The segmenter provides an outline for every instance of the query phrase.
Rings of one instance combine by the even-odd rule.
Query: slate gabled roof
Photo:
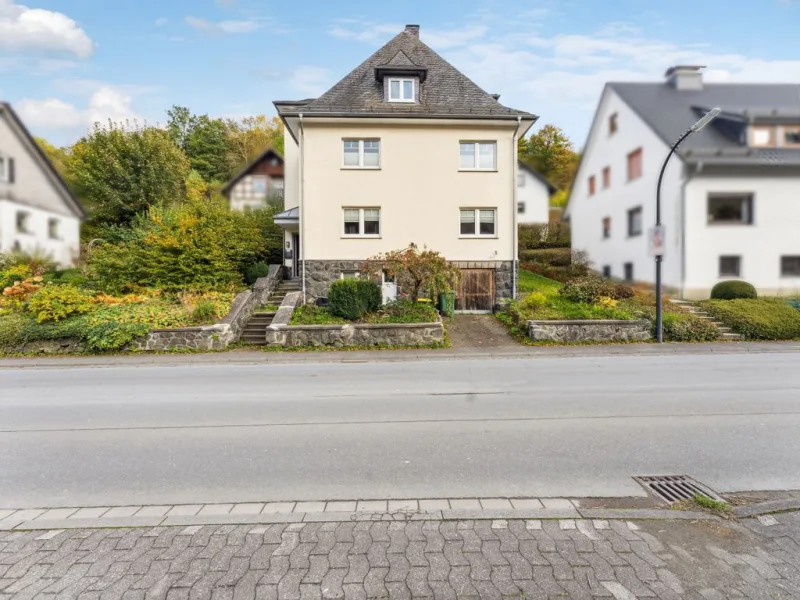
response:
[[[222,187],[220,191],[222,195],[227,196],[235,185],[243,178],[249,174],[252,170],[264,160],[269,157],[274,157],[279,159],[283,163],[285,158],[273,148],[268,148],[261,154],[245,167]]]
[[[477,118],[514,118],[518,116],[528,120],[536,120],[536,115],[504,106],[468,78],[421,41],[413,27],[409,27],[396,36],[316,100],[304,103],[276,102],[279,114],[286,117],[300,112],[305,116],[336,115],[349,116],[403,116],[414,115],[430,117],[467,116]],[[385,100],[382,82],[376,79],[376,68],[388,66],[427,69],[427,77],[420,86],[419,103],[390,103]]]
[[[704,83],[701,90],[679,90],[666,83],[608,83],[609,87],[629,106],[670,146],[710,108],[719,107],[724,111],[705,129],[688,137],[678,149],[678,154],[687,162],[702,162],[710,164],[753,165],[800,165],[800,148],[752,148],[747,145],[746,128],[750,122],[789,122],[800,123],[800,84],[724,84]]]

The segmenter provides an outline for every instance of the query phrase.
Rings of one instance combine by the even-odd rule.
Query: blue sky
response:
[[[189,106],[194,112],[233,118],[260,113],[273,114],[272,100],[313,97],[324,91],[410,22],[422,25],[422,39],[489,92],[503,95],[500,102],[541,115],[540,124],[553,123],[563,128],[579,146],[583,144],[602,85],[608,80],[658,80],[670,64],[707,64],[707,80],[743,82],[800,82],[800,60],[795,47],[800,8],[799,0],[736,0],[700,2],[693,0],[459,0],[409,0],[398,2],[306,0],[298,3],[251,0],[0,0],[0,98],[13,103],[32,131],[62,145],[76,140],[94,120],[135,118],[152,123],[164,122],[166,109],[175,104]]]

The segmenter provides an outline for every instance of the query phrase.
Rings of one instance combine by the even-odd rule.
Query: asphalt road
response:
[[[0,507],[31,507],[371,498],[562,496],[643,496],[632,475],[688,473],[721,492],[800,488],[800,361],[797,353],[481,359],[350,364],[212,365],[0,370]]]

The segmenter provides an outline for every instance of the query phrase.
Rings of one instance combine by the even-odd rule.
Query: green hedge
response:
[[[380,286],[374,281],[367,279],[343,279],[332,283],[329,290],[328,298],[329,310],[335,316],[352,321],[358,320],[368,313],[378,310],[382,304],[382,295]]]
[[[759,340],[781,340],[800,339],[800,312],[783,299],[771,298],[759,299],[710,300],[701,302],[700,306],[712,316],[723,323],[734,331],[743,335],[748,339]]]
[[[744,281],[725,281],[717,284],[712,288],[711,295],[712,299],[728,300],[739,299],[753,299],[757,298],[757,293],[755,287],[751,284]]]
[[[718,340],[721,334],[718,328],[707,320],[690,314],[685,314],[674,312],[664,312],[662,319],[663,331],[666,339],[677,342],[709,342]],[[655,338],[655,323],[653,323],[653,335]]]

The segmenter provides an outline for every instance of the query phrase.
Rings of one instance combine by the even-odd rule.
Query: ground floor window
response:
[[[800,254],[795,256],[781,256],[781,275],[785,277],[800,277]]]
[[[624,277],[625,281],[630,282],[634,281],[634,266],[632,262],[624,263]]]
[[[468,237],[472,236],[477,237],[494,237],[496,234],[496,209],[483,208],[479,209],[460,209],[460,232],[461,236]]]
[[[379,237],[381,230],[380,208],[344,208],[344,236],[349,237]]]
[[[607,265],[603,266],[602,271],[603,277],[607,278],[611,278],[612,274],[611,267],[610,265]]]
[[[739,277],[741,273],[741,256],[719,256],[719,277]]]

